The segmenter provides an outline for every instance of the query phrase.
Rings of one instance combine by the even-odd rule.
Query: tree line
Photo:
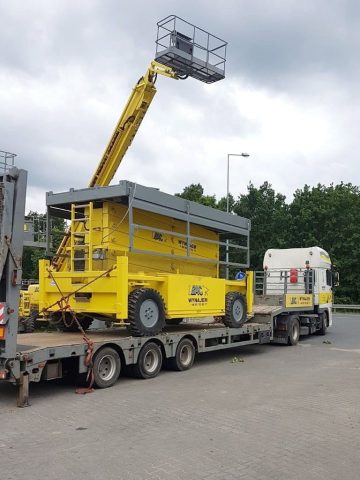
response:
[[[257,188],[251,182],[247,188],[247,192],[236,197],[229,195],[229,210],[233,213],[250,219],[252,224],[250,239],[250,269],[261,270],[264,253],[269,248],[286,248],[320,246],[329,252],[334,266],[340,275],[340,285],[336,290],[336,303],[360,303],[360,284],[357,277],[360,272],[360,194],[359,187],[343,183],[327,186],[319,184],[313,187],[306,185],[301,189],[296,190],[291,201],[287,203],[284,195],[275,191],[267,181]],[[187,186],[177,195],[183,198],[226,211],[226,198],[217,199],[215,195],[206,195],[201,184],[192,184]],[[23,259],[23,278],[38,278],[38,259],[44,257],[44,250],[25,247]],[[63,236],[66,226],[62,219],[54,219],[52,226],[52,244],[55,252]]]
[[[360,304],[360,285],[358,276],[360,272],[360,187],[343,183],[327,186],[319,184],[313,187],[306,185],[301,189],[296,190],[291,201],[287,203],[285,195],[276,192],[268,182],[264,182],[258,189],[251,182],[247,188],[247,192],[236,197],[230,195],[229,200],[230,212],[251,219],[250,250],[250,269],[261,270],[264,253],[269,248],[287,248],[319,246],[325,249],[330,255],[335,269],[340,275],[340,286],[335,290],[335,303]],[[190,184],[177,196],[226,211],[226,198],[216,199],[215,195],[206,195],[201,184]]]

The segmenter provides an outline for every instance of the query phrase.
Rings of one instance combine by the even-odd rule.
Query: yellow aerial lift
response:
[[[152,61],[144,76],[139,79],[132,92],[111,137],[95,172],[89,183],[89,187],[101,187],[109,185],[139,128],[157,90],[155,84],[158,74],[175,79],[179,78],[174,70],[170,67],[163,65],[156,61]],[[32,285],[31,289],[27,290],[22,290],[20,296],[20,315],[23,321],[31,320],[26,325],[25,331],[33,331],[34,319],[29,317],[35,315],[39,310],[38,285]],[[70,246],[69,242],[71,229],[76,231],[81,225],[75,222],[64,237],[52,261],[52,270],[59,271],[66,269],[66,260],[68,256],[67,252]],[[50,232],[50,223],[48,223],[47,231]],[[32,305],[31,311],[27,306]]]
[[[225,77],[226,42],[172,15],[159,22],[156,59],[136,85],[89,185],[88,189],[47,195],[48,215],[61,215],[71,220],[70,228],[52,262],[40,260],[40,307],[64,324],[64,329],[78,329],[71,312],[76,313],[83,328],[88,328],[93,318],[125,322],[132,334],[137,336],[158,334],[166,323],[178,323],[185,317],[221,316],[227,326],[240,327],[246,321],[248,312],[252,310],[252,274],[238,281],[230,281],[220,277],[222,266],[229,263],[220,259],[226,248],[235,250],[242,259],[231,263],[236,268],[248,267],[250,221],[205,207],[128,182],[121,182],[117,186],[107,187],[133,139],[156,92],[155,81],[158,73],[174,79],[192,77],[210,84]]]

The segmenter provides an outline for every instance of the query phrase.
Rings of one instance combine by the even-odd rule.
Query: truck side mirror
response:
[[[332,272],[332,283],[334,287],[338,287],[339,285],[339,273],[337,272]]]

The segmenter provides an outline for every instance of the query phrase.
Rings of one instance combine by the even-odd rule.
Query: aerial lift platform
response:
[[[251,224],[245,219],[240,220],[246,227],[237,228],[237,217],[203,207],[202,218],[190,218],[188,209],[196,208],[175,197],[168,197],[154,209],[151,199],[161,195],[154,189],[123,183],[123,193],[108,186],[133,139],[156,92],[155,83],[158,74],[175,79],[194,78],[209,84],[223,79],[225,74],[226,42],[175,16],[170,16],[158,23],[157,47],[156,56],[146,73],[137,83],[121,116],[89,185],[89,190],[68,193],[65,208],[71,225],[51,263],[41,261],[39,286],[40,310],[51,314],[52,319],[63,324],[65,329],[89,326],[93,318],[111,318],[127,324],[132,335],[148,335],[159,333],[167,321],[174,321],[190,315],[197,317],[209,315],[222,316],[230,326],[241,326],[246,320],[246,310],[251,311],[251,300],[246,300],[247,279],[232,284],[220,278],[220,266],[224,263],[218,258],[224,247],[245,251],[246,261],[236,261],[235,266],[248,267],[248,232]],[[225,244],[220,237],[225,235],[238,234],[241,228],[247,239],[244,243]],[[221,217],[225,231],[215,224],[213,216]],[[80,315],[76,320],[67,310]],[[137,198],[138,192],[143,192],[142,202]],[[185,293],[191,290],[191,303]],[[234,308],[237,318],[231,313]]]

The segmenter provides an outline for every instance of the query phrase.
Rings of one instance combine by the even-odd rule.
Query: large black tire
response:
[[[245,300],[243,296],[238,292],[230,292],[226,294],[225,301],[225,315],[223,318],[223,323],[229,327],[238,328],[242,326],[246,322],[247,318],[247,305]]]
[[[287,329],[288,337],[287,345],[292,346],[296,345],[298,343],[300,336],[300,321],[298,316],[296,315],[292,315],[288,317],[287,325]]]
[[[28,317],[23,320],[24,330],[25,333],[33,333],[35,330],[35,318],[37,318],[37,315],[35,314],[30,314],[32,315]]]
[[[182,371],[189,370],[192,366],[194,362],[196,350],[194,345],[192,341],[188,338],[184,338],[178,343],[176,351],[175,356],[168,360],[168,367],[173,370]]]
[[[120,374],[121,368],[121,362],[120,357],[117,351],[110,347],[104,347],[97,351],[94,356],[93,361],[93,365],[94,383],[96,387],[101,388],[107,388],[113,386],[117,380]]]
[[[326,335],[327,327],[327,314],[324,312],[320,314],[320,327],[318,331],[316,333],[321,336]]]
[[[19,318],[18,328],[18,332],[19,334],[28,333],[33,333],[35,330],[35,319],[30,316],[31,317],[23,317]]]
[[[69,312],[65,312],[65,322],[61,322],[60,327],[64,332],[78,332],[79,328],[77,323]],[[77,318],[81,326],[84,330],[87,330],[90,326],[92,324],[93,320],[91,317],[87,316],[79,316]]]
[[[130,293],[128,301],[128,323],[127,328],[133,336],[152,336],[161,332],[165,325],[165,312],[164,303],[161,296],[156,290],[148,288],[140,288]]]
[[[162,363],[163,359],[162,352],[160,346],[154,342],[150,341],[143,346],[139,354],[138,359],[136,364],[132,366],[131,372],[135,377],[143,379],[147,379],[156,377],[159,373],[162,367]]]

